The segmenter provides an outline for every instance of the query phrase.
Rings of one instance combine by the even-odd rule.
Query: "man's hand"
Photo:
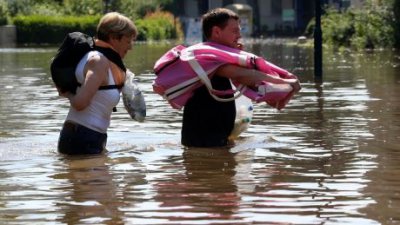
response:
[[[297,93],[298,92],[301,90],[301,86],[299,80],[296,79],[296,81],[292,83],[290,83],[290,84],[295,92]]]

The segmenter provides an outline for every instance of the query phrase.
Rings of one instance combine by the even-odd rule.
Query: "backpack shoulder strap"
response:
[[[125,72],[126,72],[126,68],[119,54],[113,50],[109,48],[100,47],[98,46],[94,46],[94,50],[96,50],[102,53],[107,59],[111,61],[115,64],[122,70]]]
[[[125,85],[121,84],[119,85],[107,85],[101,86],[100,85],[99,90],[106,90],[115,89],[119,89],[123,87]]]
[[[98,46],[94,46],[93,49],[100,52],[109,60],[115,64],[122,70],[125,72],[127,70],[119,54],[112,49],[110,48],[102,47]],[[123,86],[123,84],[117,84],[113,85],[107,85],[101,86],[100,85],[99,90],[121,89]]]

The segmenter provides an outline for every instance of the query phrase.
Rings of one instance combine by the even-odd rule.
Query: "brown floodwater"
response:
[[[231,148],[213,149],[185,149],[180,144],[181,111],[173,109],[159,96],[153,93],[151,85],[155,75],[151,72],[155,60],[173,45],[136,45],[126,59],[127,66],[136,73],[147,102],[147,119],[142,123],[133,121],[124,109],[121,101],[113,115],[108,135],[108,152],[100,156],[82,157],[67,157],[57,153],[56,146],[59,131],[68,110],[68,101],[58,97],[49,75],[49,62],[56,48],[30,48],[0,49],[0,224],[250,224],[400,224],[400,52],[389,50],[356,53],[324,51],[324,83],[314,83],[312,49],[281,45],[273,42],[248,43],[247,50],[263,56],[272,62],[299,75],[303,88],[283,111],[277,111],[264,104],[256,104],[250,127]]]

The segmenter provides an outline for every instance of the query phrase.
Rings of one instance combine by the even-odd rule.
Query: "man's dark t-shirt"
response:
[[[195,91],[193,96],[189,99],[184,108],[181,141],[183,145],[190,147],[213,147],[226,146],[228,143],[228,137],[233,129],[236,114],[235,101],[224,102],[220,102],[216,100],[209,94],[208,90],[204,85]],[[223,90],[232,89],[230,79],[214,75],[211,80],[212,86],[218,90]],[[226,98],[232,97],[232,95],[227,95]]]

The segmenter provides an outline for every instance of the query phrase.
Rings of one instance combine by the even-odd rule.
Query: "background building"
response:
[[[291,36],[302,35],[309,21],[314,17],[315,1],[311,0],[175,0],[175,5],[176,12],[174,12],[182,21],[185,29],[192,27],[191,32],[197,31],[193,27],[192,23],[199,23],[199,17],[210,9],[218,7],[226,7],[231,8],[228,6],[236,5],[236,9],[240,5],[248,11],[250,11],[251,18],[244,17],[242,28],[250,33],[244,32],[244,36]],[[324,3],[339,9],[344,9],[350,7],[361,7],[365,0],[320,0]]]

